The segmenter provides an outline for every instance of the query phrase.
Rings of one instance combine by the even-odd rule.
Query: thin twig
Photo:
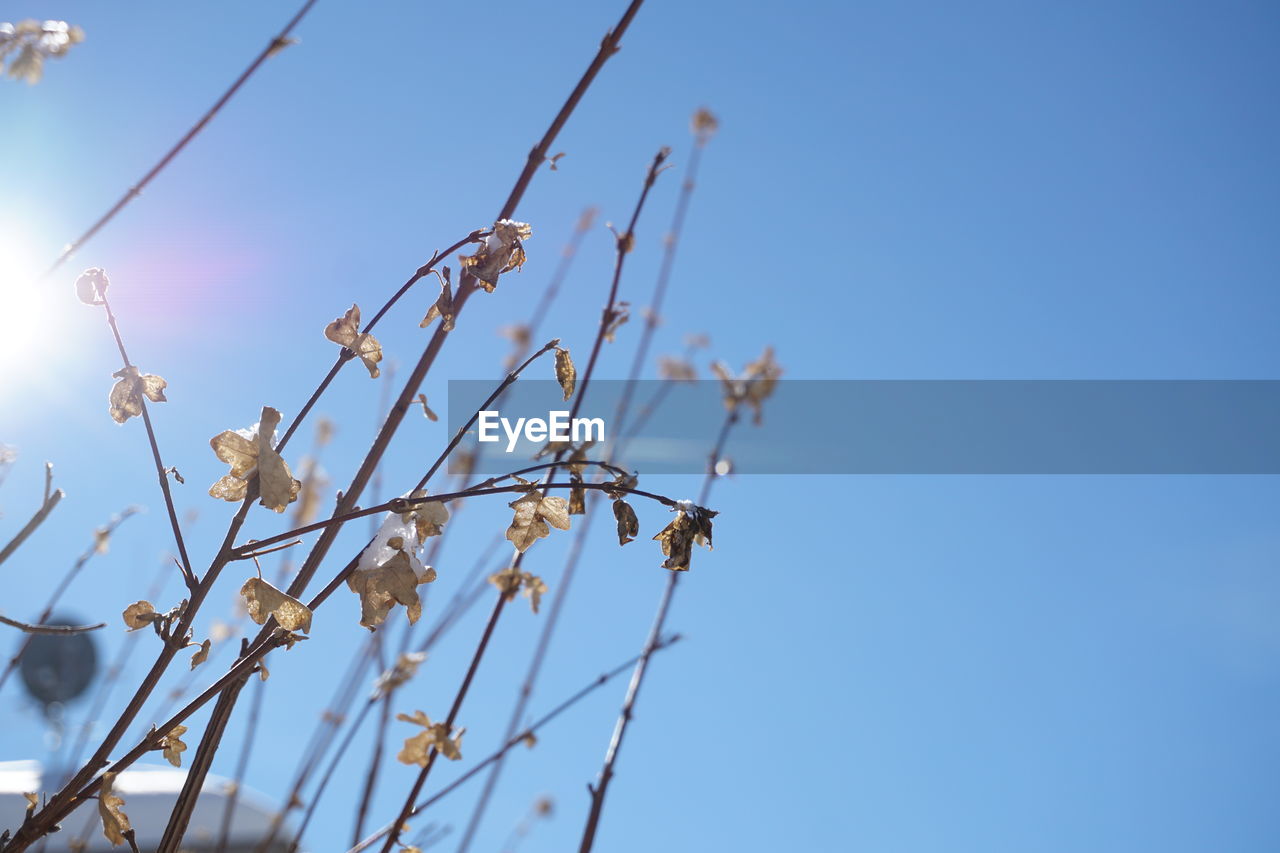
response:
[[[107,524],[96,533],[94,540],[79,556],[61,580],[51,595],[35,624],[40,625],[45,624],[70,585],[93,555],[99,553],[99,538],[110,536],[121,523],[138,511],[136,507],[129,507],[109,520]],[[0,690],[16,668],[31,642],[29,638],[22,644],[6,666],[4,672],[0,674]]]
[[[648,663],[659,642],[681,572],[672,570],[662,593],[655,618],[634,671],[605,756],[596,784],[588,786],[591,797],[590,809],[578,853],[589,853],[593,846],[609,785],[614,775],[614,769],[624,736],[632,718],[635,704],[647,670]],[[708,468],[698,501],[698,505],[705,505],[709,497],[711,488],[716,479],[715,463],[722,455],[731,430],[738,420],[737,410],[733,409],[726,416],[709,458]]]
[[[66,494],[60,489],[49,492],[47,484],[45,494],[41,506],[27,523],[0,551],[0,564],[7,560],[44,521]]]
[[[501,759],[510,750],[527,741],[527,735],[534,734],[589,695],[629,669],[640,659],[636,656],[598,677],[526,727],[517,735],[507,740],[502,747],[490,755],[438,792],[412,807],[410,816],[416,816],[467,782],[486,767]],[[391,831],[393,825],[389,824],[350,849],[347,853],[358,853],[367,849]],[[681,636],[677,634],[663,639],[652,651],[669,648],[681,640]]]
[[[56,260],[44,273],[41,280],[45,280],[135,198],[139,196],[147,185],[198,135],[245,83],[271,55],[291,43],[288,36],[315,4],[316,0],[307,0],[286,25],[267,45],[206,113],[200,119],[157,163],[81,236],[67,245]]]
[[[11,619],[0,615],[0,624],[8,625],[29,634],[50,635],[68,635],[88,632],[106,627],[106,622],[82,626],[54,626],[39,624],[30,624]]]
[[[198,585],[189,559],[170,488],[166,467],[163,462],[151,420],[145,396],[139,393],[138,401],[154,464],[180,559],[179,566],[188,589],[194,592]],[[126,370],[134,367],[126,351],[116,318],[105,295],[101,295],[100,299],[109,325]]]

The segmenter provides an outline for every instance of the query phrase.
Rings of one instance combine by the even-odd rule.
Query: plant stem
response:
[[[157,163],[81,236],[66,246],[55,261],[41,277],[45,280],[112,219],[146,187],[208,124],[272,53],[289,44],[289,35],[317,1],[307,0],[283,28],[259,54],[205,114]]]

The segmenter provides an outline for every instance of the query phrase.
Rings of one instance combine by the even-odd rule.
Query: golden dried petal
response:
[[[416,590],[419,581],[406,552],[400,550],[389,560],[376,568],[354,571],[347,579],[348,587],[359,595],[361,602],[361,625],[372,630],[382,623],[396,603],[404,604],[410,623],[415,623],[421,614],[421,601]],[[434,573],[429,571],[423,582],[434,579]]]
[[[153,623],[160,616],[155,611],[153,605],[143,599],[130,605],[123,612],[123,618],[130,631],[145,627]]]
[[[98,810],[103,826],[104,835],[113,846],[117,846],[125,842],[124,833],[131,831],[130,818],[121,810],[125,803],[124,799],[112,793],[112,788],[117,774],[108,772],[103,775],[98,797]]]
[[[248,481],[228,473],[218,480],[209,490],[210,496],[232,502],[243,501],[247,493]]]
[[[506,532],[506,536],[520,552],[524,552],[538,539],[549,536],[549,528],[537,515],[537,509],[541,498],[535,494],[529,494],[508,505],[516,510],[513,520]]]
[[[369,371],[371,378],[377,378],[380,372],[376,364],[383,359],[381,344],[371,334],[359,332],[361,314],[357,304],[353,304],[351,308],[341,317],[334,320],[327,325],[324,332],[326,338],[347,348],[360,358]]]
[[[555,366],[555,375],[562,389],[566,401],[572,397],[576,383],[576,371],[568,349],[556,347]]]
[[[207,660],[211,649],[211,639],[206,639],[200,645],[199,650],[191,657],[190,667],[192,671]]]
[[[181,735],[188,730],[186,726],[176,725],[161,741],[164,757],[175,767],[181,767],[181,753],[187,749],[187,745],[181,740]]]
[[[210,440],[210,444],[218,459],[232,466],[228,476],[245,479],[253,468],[257,467],[258,447],[256,441],[252,441],[233,431],[227,430]]]
[[[540,502],[537,509],[538,514],[552,526],[562,530],[570,530],[570,520],[568,508],[568,501],[564,498],[556,496],[546,496]]]
[[[269,583],[257,577],[250,577],[239,591],[248,605],[248,614],[253,621],[260,625],[265,624],[269,616],[274,616],[279,625],[287,631],[295,631],[310,632],[312,611],[298,600],[277,589]]]
[[[397,758],[402,763],[425,767],[429,759],[431,749],[434,748],[451,761],[461,759],[460,744],[465,729],[459,729],[456,735],[451,738],[446,723],[432,723],[425,713],[418,709],[412,716],[397,713],[397,719],[405,722],[409,722],[423,727],[423,731],[407,739]]]
[[[109,414],[118,423],[123,423],[130,418],[141,415],[144,395],[154,402],[162,402],[166,401],[163,391],[167,384],[163,378],[150,374],[142,376],[136,366],[128,366],[112,375],[120,380],[113,386],[109,396]]]
[[[301,482],[293,478],[289,467],[271,445],[271,439],[282,415],[272,407],[263,406],[257,436],[258,479],[262,505],[280,513],[296,499],[301,487]]]

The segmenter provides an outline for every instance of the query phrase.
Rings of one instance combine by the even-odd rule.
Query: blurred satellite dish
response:
[[[81,695],[90,685],[97,671],[97,653],[95,643],[90,632],[63,635],[34,634],[21,660],[20,675],[29,694],[47,708],[55,704],[62,704]],[[84,623],[63,614],[54,614],[45,624],[53,626],[70,626]]]

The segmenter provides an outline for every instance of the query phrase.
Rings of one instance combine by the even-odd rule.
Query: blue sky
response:
[[[583,207],[625,222],[652,152],[669,143],[676,167],[654,189],[623,284],[623,299],[646,303],[689,148],[688,115],[706,104],[722,121],[706,153],[655,352],[677,352],[685,332],[708,332],[712,356],[740,365],[771,343],[790,378],[1276,378],[1280,118],[1275,9],[1266,3],[690,4],[648,3],[558,142],[559,170],[540,172],[516,215],[535,227],[525,271],[472,300],[423,391],[444,401],[446,379],[496,377],[508,345],[495,331],[528,315]],[[671,619],[688,640],[656,661],[625,746],[598,842],[598,850],[1163,851],[1275,849],[1280,669],[1277,485],[1273,477],[771,477],[736,477],[716,484],[716,551],[696,553]],[[220,430],[250,425],[264,403],[293,415],[334,357],[320,330],[354,301],[375,307],[432,253],[492,218],[534,143],[621,9],[619,4],[339,4],[321,1],[297,32],[302,42],[270,61],[205,133],[43,291],[18,284],[97,217],[196,119],[294,9],[287,3],[10,3],[4,16],[63,17],[88,36],[36,86],[0,85],[1,250],[9,314],[0,438],[22,454],[0,494],[0,531],[14,530],[38,500],[42,461],[52,460],[68,500],[3,572],[5,615],[31,617],[98,524],[127,504],[144,505],[67,599],[70,610],[112,622],[97,638],[109,654],[124,639],[115,614],[144,593],[171,547],[139,423],[116,426],[104,410],[116,356],[100,315],[74,301],[71,284],[80,267],[104,266],[133,360],[169,380],[169,403],[153,409],[165,458],[186,476],[177,505],[199,511],[189,533],[194,561],[206,564],[233,510],[203,493],[223,471],[206,444]],[[654,542],[619,548],[600,519],[532,705],[536,714],[639,648],[665,577]],[[553,795],[558,810],[523,842],[522,850],[562,850],[576,843],[623,685],[588,699],[510,763],[475,849],[498,849],[538,795]],[[278,797],[339,669],[364,638],[354,597],[344,591],[316,614],[315,639],[276,658],[250,786]],[[518,607],[505,616],[462,716],[468,760],[497,743],[542,619]],[[589,236],[544,331],[585,354],[608,285],[613,239],[601,225]],[[319,407],[339,428],[322,461],[340,489],[372,436],[382,383],[349,366]],[[479,610],[452,631],[398,704],[442,715],[481,627]],[[429,620],[510,511],[498,502],[468,505],[441,559]],[[368,742],[327,797],[308,839],[313,850],[342,849]],[[387,486],[416,479],[446,438],[443,425],[410,418],[385,467]],[[384,322],[387,361],[409,366],[426,339],[417,324],[430,299],[415,292]],[[0,759],[29,757],[42,720],[6,685]],[[623,378],[639,330],[632,322],[605,353],[599,376]],[[554,588],[569,534],[536,544],[528,559]],[[410,768],[389,769],[374,812],[389,821],[413,778]],[[214,592],[199,626],[228,617],[242,577],[234,566]],[[466,787],[427,816],[461,828],[477,791]],[[244,714],[234,719],[214,772],[231,773]],[[841,426],[814,411],[812,441],[840,442]],[[661,477],[649,488],[691,497],[698,478]],[[250,535],[276,533],[279,521],[257,508]],[[667,519],[647,508],[641,525],[654,532]],[[359,548],[364,527],[338,541]]]

